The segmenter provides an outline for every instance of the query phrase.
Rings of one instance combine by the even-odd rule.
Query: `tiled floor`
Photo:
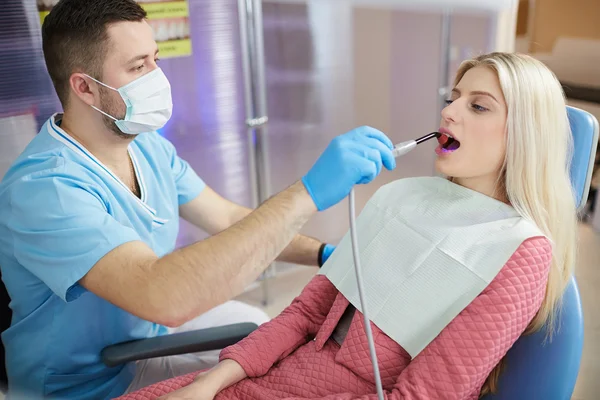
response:
[[[579,261],[576,273],[583,305],[585,324],[585,339],[582,363],[575,391],[571,400],[594,400],[600,398],[600,310],[598,306],[600,302],[600,255],[600,233],[595,231],[589,225],[581,224],[580,229]],[[309,268],[297,267],[279,274],[267,282],[270,301],[264,309],[271,317],[275,316],[293,300],[316,272],[316,268]],[[244,294],[239,299],[260,307],[263,297],[263,288],[257,288]]]

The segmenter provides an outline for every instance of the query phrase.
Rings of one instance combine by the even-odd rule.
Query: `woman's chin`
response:
[[[453,168],[449,165],[448,160],[443,158],[444,157],[437,157],[434,164],[436,172],[443,175],[448,176],[453,176],[452,172]]]

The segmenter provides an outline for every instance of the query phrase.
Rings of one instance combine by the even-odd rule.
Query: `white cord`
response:
[[[356,277],[362,311],[364,319],[365,330],[369,346],[370,354],[374,372],[374,376],[379,400],[384,400],[384,396],[373,337],[370,322],[368,315],[366,303],[364,297],[364,292],[362,275],[355,223],[355,195],[354,188],[352,188],[349,195],[349,215],[351,240]],[[398,157],[406,154],[416,148],[419,143],[433,138],[439,136],[439,132],[436,136],[432,133],[416,140],[411,140],[400,143],[394,146],[393,153],[394,157]]]
[[[355,223],[355,202],[354,189],[352,189],[349,196],[349,215],[351,239],[356,277],[357,283],[364,321],[366,334],[368,341],[371,359],[374,371],[374,376],[379,400],[384,400],[382,385],[380,375],[375,348],[370,321],[368,317],[367,309],[365,300],[363,296],[364,291],[358,246]]]

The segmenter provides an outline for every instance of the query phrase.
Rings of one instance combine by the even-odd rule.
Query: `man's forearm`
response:
[[[311,266],[318,266],[318,255],[320,247],[323,243],[318,240],[308,236],[297,234],[291,242],[276,259],[279,261]],[[252,209],[241,206],[239,206],[231,223],[233,224],[244,218],[252,212]]]
[[[302,235],[297,235],[278,257],[277,260],[280,261],[311,266],[318,266],[318,256],[320,247],[322,243],[314,238]]]
[[[147,278],[148,283],[156,287],[157,295],[153,297],[155,302],[170,302],[168,306],[157,304],[152,305],[178,314],[171,316],[174,325],[184,322],[238,295],[265,270],[268,265],[288,246],[302,227],[317,210],[314,203],[301,182],[298,182],[269,200],[246,217],[227,229],[214,236],[165,256],[154,263],[150,269],[152,272]],[[183,304],[189,305],[182,309]]]

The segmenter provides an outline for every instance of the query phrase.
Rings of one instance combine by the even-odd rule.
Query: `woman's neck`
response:
[[[478,192],[502,202],[509,204],[504,185],[502,184],[502,180],[496,175],[494,176],[483,176],[467,178],[452,178],[452,182],[467,188]]]

